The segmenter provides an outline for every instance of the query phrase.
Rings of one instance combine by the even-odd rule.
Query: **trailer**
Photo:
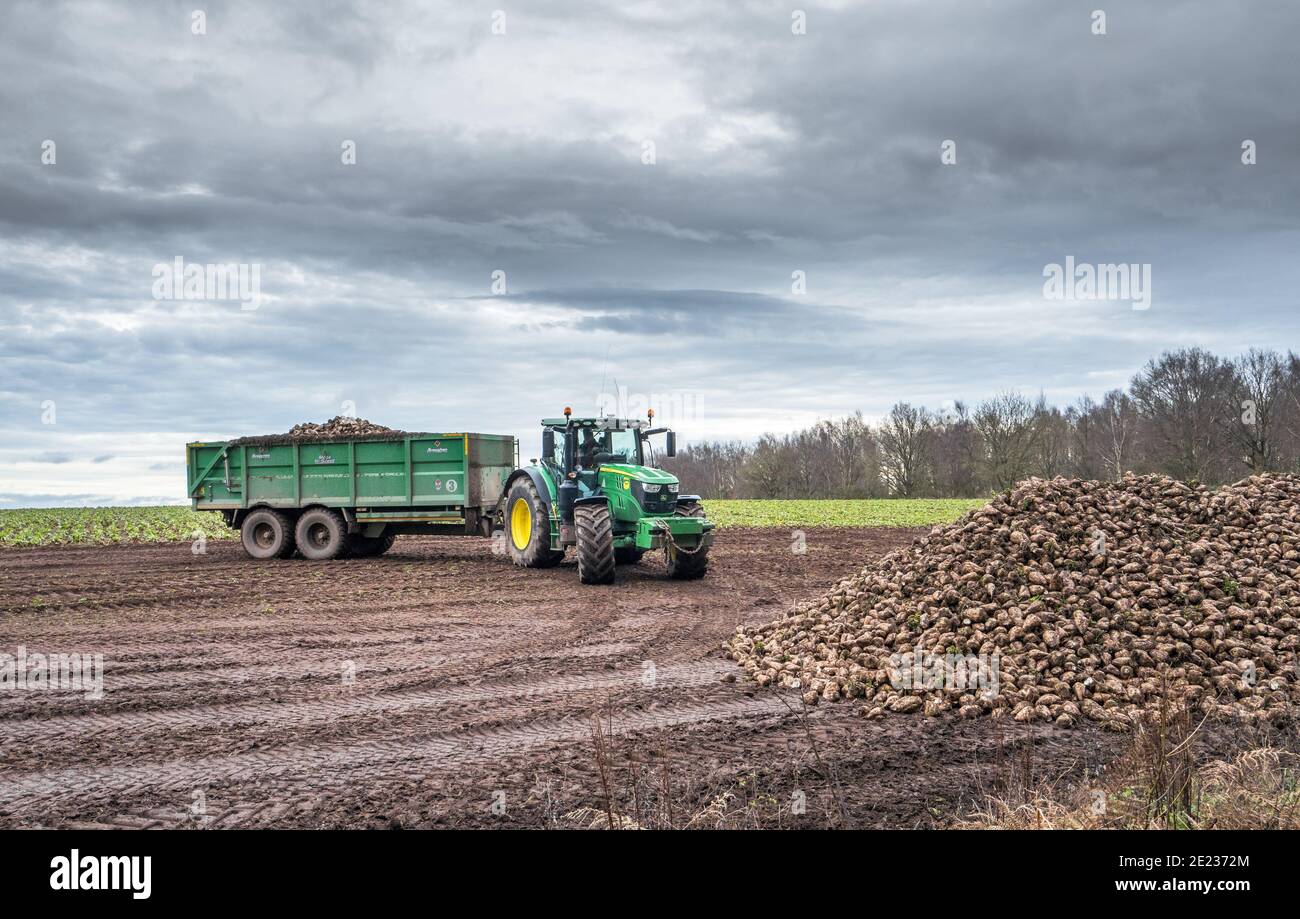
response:
[[[199,442],[187,444],[188,493],[194,509],[220,511],[230,526],[240,531],[245,550],[255,558],[286,558],[297,552],[310,559],[383,554],[398,534],[429,533],[490,535],[495,512],[505,484],[518,463],[518,444],[514,436],[473,433],[416,433],[393,437],[380,435],[322,440],[247,438],[224,442]]]

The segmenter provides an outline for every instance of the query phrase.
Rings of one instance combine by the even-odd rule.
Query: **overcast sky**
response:
[[[785,431],[857,410],[876,417],[899,399],[935,406],[1016,389],[1062,403],[1122,385],[1153,354],[1191,344],[1231,356],[1249,347],[1296,344],[1300,229],[1300,7],[1274,1],[1107,3],[1104,35],[1092,13],[1105,0],[773,2],[275,3],[202,2],[6,3],[0,18],[0,506],[181,501],[185,441],[278,431],[344,410],[405,430],[514,432],[535,453],[537,420],[569,404],[582,414],[622,386],[632,411],[656,400],[687,442]],[[1046,299],[1044,266],[1065,261],[1150,264],[1150,309],[1122,300]],[[260,301],[157,299],[154,267],[177,260],[258,266]],[[1257,163],[1242,164],[1244,140],[1255,141]],[[955,164],[941,161],[945,141],[955,142]]]

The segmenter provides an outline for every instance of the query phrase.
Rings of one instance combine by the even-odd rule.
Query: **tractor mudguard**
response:
[[[586,505],[599,504],[609,505],[609,497],[602,492],[598,492],[588,496],[577,498],[574,503],[575,507]]]
[[[679,506],[685,504],[697,504],[702,502],[702,500],[699,496],[693,495],[679,495],[677,499],[677,503]]]
[[[512,472],[503,485],[502,491],[498,501],[498,507],[501,507],[513,483],[520,478],[526,475],[531,479],[538,493],[540,499],[545,509],[548,518],[552,516],[552,498],[545,478],[538,469],[530,467],[522,467]]]

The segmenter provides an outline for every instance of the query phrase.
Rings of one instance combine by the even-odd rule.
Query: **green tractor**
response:
[[[706,519],[699,497],[680,494],[678,478],[655,468],[650,436],[666,433],[665,456],[675,456],[675,433],[665,428],[653,428],[653,410],[644,421],[608,417],[575,418],[566,406],[563,418],[543,419],[542,458],[513,471],[505,483],[495,520],[514,564],[536,568],[558,565],[570,545],[576,548],[580,580],[587,584],[612,584],[617,564],[637,564],[646,551],[663,549],[670,577],[693,580],[705,574],[714,525]]]

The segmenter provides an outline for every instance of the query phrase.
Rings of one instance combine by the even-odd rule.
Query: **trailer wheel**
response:
[[[505,542],[512,561],[517,566],[533,568],[553,567],[563,559],[564,552],[550,549],[550,522],[546,510],[531,479],[522,476],[511,487],[508,493],[504,512]]]
[[[585,584],[611,584],[615,578],[615,551],[613,545],[613,528],[608,506],[603,504],[579,505],[574,510],[575,527],[577,531],[577,546],[579,580]]]
[[[298,551],[308,560],[328,560],[336,558],[345,553],[348,541],[345,520],[335,511],[327,508],[317,507],[305,511],[298,520],[296,528],[296,538]]]
[[[646,550],[634,547],[624,547],[614,549],[615,561],[617,565],[634,565],[639,563]]]
[[[676,550],[671,542],[666,542],[665,547],[665,559],[668,573],[671,578],[682,580],[691,580],[703,577],[707,570],[709,548],[706,546],[693,553]],[[698,502],[678,506],[674,511],[674,516],[697,517],[705,517],[704,508]]]
[[[348,536],[349,554],[356,557],[376,557],[382,555],[391,548],[396,538],[396,534],[389,533],[374,537],[368,537],[357,535]]]
[[[257,508],[246,515],[241,526],[241,542],[247,554],[254,559],[263,560],[275,558],[288,558],[295,551],[295,537],[294,528],[288,517],[281,512],[268,508]]]

